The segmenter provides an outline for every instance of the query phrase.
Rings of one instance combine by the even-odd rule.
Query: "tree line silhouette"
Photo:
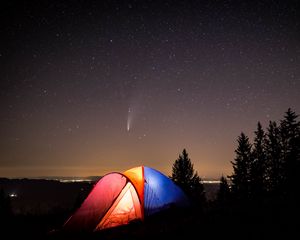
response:
[[[231,162],[233,166],[233,173],[229,178],[232,182],[231,187],[231,191],[234,197],[240,199],[255,199],[265,197],[273,197],[282,199],[299,198],[300,154],[300,123],[297,119],[297,114],[289,108],[278,125],[275,121],[270,121],[267,129],[265,132],[260,122],[258,122],[256,131],[254,132],[255,136],[252,144],[247,136],[242,132],[238,138],[238,146],[235,151],[236,155],[235,159]]]
[[[266,130],[264,130],[260,122],[257,123],[257,128],[254,132],[254,139],[252,144],[248,136],[243,132],[238,136],[237,141],[238,145],[235,151],[235,158],[231,162],[233,169],[233,174],[227,177],[223,176],[220,179],[220,185],[217,199],[220,201],[231,198],[238,200],[254,200],[261,199],[265,197],[282,199],[299,198],[300,154],[300,125],[297,114],[289,108],[278,125],[275,121],[270,121]],[[172,174],[171,179],[184,190],[186,194],[194,200],[203,202],[205,198],[204,188],[201,179],[195,170],[186,150],[184,148],[182,153],[172,166]]]
[[[221,176],[218,192],[215,201],[205,202],[205,189],[202,181],[197,172],[193,169],[193,165],[185,149],[173,165],[171,179],[183,189],[188,196],[192,199],[194,210],[200,209],[205,211],[194,211],[188,223],[193,225],[191,232],[197,234],[199,225],[209,230],[207,236],[212,237],[226,239],[270,239],[279,238],[288,239],[298,233],[298,222],[293,220],[299,218],[300,212],[299,203],[300,199],[300,124],[297,114],[289,108],[285,113],[282,120],[278,123],[274,121],[270,121],[265,131],[259,121],[252,142],[243,131],[237,138],[237,147],[235,151],[235,158],[231,161],[233,173],[229,176]],[[202,221],[198,219],[202,215]]]

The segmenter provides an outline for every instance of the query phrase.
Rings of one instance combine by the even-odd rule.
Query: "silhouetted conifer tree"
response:
[[[284,187],[289,195],[300,191],[298,190],[300,182],[299,183],[300,165],[300,123],[297,119],[296,113],[289,108],[285,114],[283,119],[280,124],[280,130],[282,150],[283,172]]]
[[[270,121],[267,129],[266,140],[266,147],[267,169],[267,188],[268,192],[272,195],[279,195],[283,191],[282,187],[283,179],[281,149],[282,149],[280,141],[280,130],[275,121]]]
[[[250,183],[249,181],[250,187],[250,193],[251,197],[256,198],[262,197],[263,194],[265,190],[266,178],[266,139],[264,131],[260,122],[258,122],[257,126],[257,130],[253,133],[255,133],[254,143],[253,146],[251,162],[250,169]]]
[[[171,178],[177,185],[181,187],[184,192],[190,197],[193,202],[197,202],[204,203],[205,201],[205,194],[203,185],[202,180],[194,169],[193,165],[190,159],[186,150],[187,149],[183,149],[182,155],[181,153],[178,158],[174,163],[172,167],[172,174]]]
[[[221,204],[223,204],[227,202],[230,198],[230,189],[226,178],[222,175],[222,177],[220,179],[219,189],[217,195],[217,201]]]
[[[232,182],[232,191],[235,197],[242,199],[246,199],[249,195],[250,170],[251,166],[251,145],[249,141],[249,138],[242,132],[240,136],[239,136],[237,140],[238,142],[238,146],[236,150],[235,151],[236,155],[235,159],[231,162],[233,166],[233,173],[230,177],[230,178]]]

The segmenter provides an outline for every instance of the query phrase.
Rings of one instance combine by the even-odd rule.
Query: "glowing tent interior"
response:
[[[114,172],[106,175],[99,180],[81,206],[68,220],[64,225],[64,229],[72,231],[96,231],[127,224],[134,220],[144,220],[144,218],[160,211],[170,208],[171,206],[182,207],[188,206],[188,199],[181,189],[172,182],[169,178],[158,171],[148,167],[142,166],[126,170],[123,174]]]

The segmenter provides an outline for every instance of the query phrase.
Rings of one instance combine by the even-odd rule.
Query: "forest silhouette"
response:
[[[300,123],[297,115],[290,107],[284,114],[281,122],[270,121],[265,130],[259,121],[254,132],[253,143],[243,131],[237,138],[237,147],[235,151],[235,158],[231,161],[233,173],[229,176],[221,176],[217,194],[215,199],[207,199],[203,181],[195,169],[186,149],[185,148],[172,165],[172,173],[169,177],[184,191],[191,201],[190,207],[185,209],[170,209],[154,215],[144,222],[135,222],[128,225],[86,235],[75,235],[65,234],[62,230],[63,224],[67,219],[81,204],[89,192],[79,191],[74,205],[69,209],[56,209],[45,214],[34,214],[14,213],[11,197],[1,189],[0,194],[0,222],[3,229],[1,236],[26,237],[41,239],[149,239],[165,237],[173,239],[189,238],[234,239],[266,239],[281,238],[288,239],[295,235],[298,236],[297,223],[294,219],[298,219],[300,211]]]

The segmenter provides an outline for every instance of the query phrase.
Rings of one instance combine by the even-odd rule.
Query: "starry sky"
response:
[[[230,162],[234,157],[237,136],[243,131],[252,139],[258,120],[266,127],[270,120],[279,121],[289,107],[300,114],[300,21],[297,1],[223,1],[217,0],[189,1],[137,1],[132,0],[116,1],[83,1],[35,0],[29,1],[13,0],[2,2],[0,10],[0,87],[0,177],[74,176],[102,175],[111,171],[122,171],[135,166],[144,165],[155,168],[166,174],[171,174],[172,165],[182,150],[186,148],[195,168],[202,178],[219,178],[221,174],[228,175],[233,171]]]

